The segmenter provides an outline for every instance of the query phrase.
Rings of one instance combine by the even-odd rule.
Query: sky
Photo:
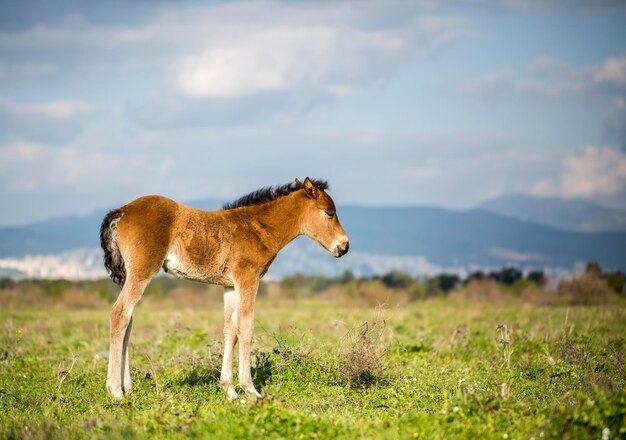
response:
[[[189,1],[1,1],[0,2],[0,205],[0,226],[23,224],[55,216],[82,215],[97,209],[116,207],[144,194],[161,194],[182,201],[210,197],[231,200],[258,188],[308,176],[329,179],[335,203],[371,205],[433,205],[466,210],[491,197],[518,193],[581,199],[626,210],[626,1],[533,0],[304,1],[193,2]]]

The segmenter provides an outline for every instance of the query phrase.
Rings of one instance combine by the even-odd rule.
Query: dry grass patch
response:
[[[352,388],[364,388],[384,381],[387,377],[385,357],[387,353],[384,337],[386,329],[386,323],[383,310],[378,308],[374,319],[353,328],[346,334],[340,349],[340,363],[339,372],[347,381]]]

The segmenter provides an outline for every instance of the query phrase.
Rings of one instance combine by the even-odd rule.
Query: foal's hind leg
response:
[[[124,336],[123,342],[122,355],[124,359],[123,366],[123,379],[122,386],[124,394],[130,394],[132,391],[132,380],[130,375],[129,360],[129,352],[128,348],[133,321],[132,315],[131,317]]]
[[[129,366],[128,345],[132,323],[132,314],[135,306],[141,297],[146,286],[150,280],[136,281],[129,277],[126,281],[112,309],[110,316],[110,332],[109,361],[106,388],[116,398],[122,398],[124,393],[129,394],[132,388],[132,383],[130,377]]]
[[[237,394],[234,388],[233,381],[233,350],[237,340],[237,306],[239,299],[238,293],[233,287],[224,287],[224,346],[222,368],[220,379],[220,383],[228,399],[232,401],[237,398]]]

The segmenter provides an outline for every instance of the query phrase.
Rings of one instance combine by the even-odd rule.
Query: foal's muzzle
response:
[[[349,248],[349,242],[346,242],[344,247],[343,248],[339,245],[335,247],[336,257],[338,258],[344,255],[348,252]]]

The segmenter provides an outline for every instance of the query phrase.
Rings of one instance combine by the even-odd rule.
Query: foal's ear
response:
[[[309,178],[307,176],[304,182],[304,191],[305,195],[309,198],[316,198],[318,194],[318,190],[317,188]]]
[[[296,177],[293,182],[295,187],[298,188],[302,186],[302,182]]]

